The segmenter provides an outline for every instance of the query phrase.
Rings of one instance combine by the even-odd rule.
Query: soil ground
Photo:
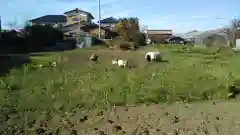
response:
[[[78,117],[77,113],[73,115],[70,119],[76,123],[72,131],[76,130],[78,134],[83,135],[124,135],[122,134],[131,135],[240,135],[240,116],[239,101],[207,101],[205,102],[197,102],[188,104],[186,103],[177,103],[170,105],[161,105],[157,104],[147,105],[143,105],[128,107],[116,107],[106,111],[102,112],[92,112],[85,116],[85,120]],[[66,129],[62,134],[63,135],[68,133]]]

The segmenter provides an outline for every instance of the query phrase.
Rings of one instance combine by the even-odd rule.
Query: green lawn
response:
[[[22,116],[28,115],[27,119],[33,119],[43,112],[47,112],[51,115],[62,114],[65,112],[71,112],[76,109],[86,110],[90,110],[94,109],[99,110],[108,108],[114,105],[118,105],[122,106],[143,103],[154,103],[180,101],[189,101],[215,99],[226,99],[228,91],[227,87],[240,77],[240,56],[228,50],[222,50],[215,54],[211,53],[211,49],[207,50],[202,48],[189,48],[169,46],[154,46],[140,49],[134,52],[130,52],[116,51],[104,49],[99,50],[89,49],[81,49],[72,51],[57,53],[51,53],[44,56],[37,56],[31,57],[32,62],[24,66],[20,69],[14,69],[5,77],[0,77],[0,103],[2,111],[8,114],[18,113]],[[144,58],[146,52],[150,50],[155,50],[158,49],[163,53],[164,62],[158,62],[148,63]],[[113,57],[130,60],[136,67],[131,69],[118,68],[110,63]],[[93,52],[99,55],[99,59],[100,63],[95,63],[89,60],[89,58]],[[57,65],[54,69],[48,63],[56,60]],[[47,67],[38,67],[39,64],[45,65]]]

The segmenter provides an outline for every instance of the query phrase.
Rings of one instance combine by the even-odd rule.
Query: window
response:
[[[62,24],[58,24],[58,27],[61,28],[64,26]]]
[[[76,34],[75,32],[70,32],[69,34],[73,36],[77,35]]]
[[[111,24],[112,29],[114,26],[115,28],[115,24]]]
[[[72,21],[79,21],[79,18],[72,18]]]

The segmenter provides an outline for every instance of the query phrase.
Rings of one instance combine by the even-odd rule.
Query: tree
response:
[[[232,22],[232,27],[236,29],[239,29],[240,27],[240,19],[236,19],[232,20],[231,24]]]
[[[31,25],[26,25],[24,28],[24,30],[28,44],[27,45],[27,49],[30,51],[34,51],[40,49],[44,46],[51,46],[55,45],[56,41],[63,40],[63,32],[58,29],[54,28],[50,25],[40,26],[42,25],[35,25],[29,26]]]
[[[237,31],[240,27],[240,19],[234,19],[234,21],[233,19],[231,23],[232,29],[233,33],[232,31],[233,35],[233,38],[232,47],[236,46],[236,35]]]
[[[142,46],[146,45],[146,38],[144,33],[139,32],[135,34],[134,37],[134,42],[135,46]]]
[[[124,40],[129,41],[133,41],[134,39],[134,35],[137,33],[139,33],[139,22],[138,18],[135,18],[131,17],[129,18],[120,18],[118,23],[116,25],[116,30],[120,37],[121,36]]]

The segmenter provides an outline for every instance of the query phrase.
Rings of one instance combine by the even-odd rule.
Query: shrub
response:
[[[38,49],[43,47],[44,46],[50,46],[55,45],[56,41],[59,41],[64,39],[63,34],[63,32],[58,29],[52,27],[47,25],[47,26],[34,25],[32,26],[26,26],[24,29],[27,34],[27,41],[31,44],[35,46],[31,48],[34,50],[38,50]]]
[[[104,40],[104,42],[103,46],[107,46],[105,47],[109,48],[113,49],[115,46],[114,47],[114,43],[112,39],[108,39]]]
[[[132,48],[132,44],[130,42],[124,41],[119,40],[116,45],[117,48],[124,50],[130,50]]]
[[[235,79],[233,83],[233,84],[228,86],[228,93],[230,94],[228,98],[236,98],[240,93],[240,79]]]
[[[116,48],[123,50],[129,50],[134,49],[134,44],[132,42],[128,42],[123,40],[119,38],[115,39],[112,41],[113,46]]]
[[[2,35],[1,44],[8,48],[15,48],[13,49],[17,52],[8,52],[11,53],[18,53],[38,51],[44,47],[45,46],[51,46],[55,45],[56,42],[59,41],[63,40],[63,32],[58,29],[54,28],[50,26],[46,26],[35,25],[31,26],[25,26],[24,30],[21,32],[23,33],[21,37],[18,37],[16,32],[10,31],[12,32],[5,32],[0,35]]]
[[[219,47],[216,46],[208,47],[204,45],[198,45],[194,46],[191,50],[191,52],[195,53],[208,54],[214,54],[219,52]]]
[[[134,42],[135,46],[142,46],[146,45],[146,38],[144,34],[142,33],[136,33],[134,37]]]

